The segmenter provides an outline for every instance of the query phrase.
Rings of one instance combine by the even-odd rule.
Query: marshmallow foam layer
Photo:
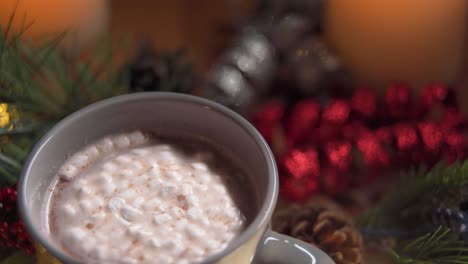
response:
[[[175,146],[164,142],[151,135],[137,131],[132,133],[109,136],[88,146],[68,159],[59,170],[56,183],[52,191],[49,218],[49,227],[55,239],[64,249],[88,263],[196,263],[210,255],[226,248],[230,241],[244,229],[245,218],[237,206],[226,182],[233,170],[215,170],[209,165],[219,159],[219,155],[205,150],[184,152]]]

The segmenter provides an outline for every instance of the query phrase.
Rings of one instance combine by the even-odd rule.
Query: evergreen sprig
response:
[[[431,232],[417,238],[401,244],[395,248],[390,250],[390,255],[394,258],[396,262],[403,264],[468,264],[468,247],[464,246],[464,241],[458,236],[452,233],[449,229],[445,229],[440,227],[432,233]]]
[[[417,206],[422,207],[430,201],[428,201],[435,193],[440,195],[465,188],[468,184],[468,161],[456,162],[449,166],[443,163],[436,164],[431,170],[423,169],[413,169],[406,173],[402,173],[400,182],[386,196],[378,205],[377,207],[370,210],[359,217],[357,222],[362,229],[367,230],[385,228],[392,229],[399,228],[407,224],[404,220],[402,223],[402,214],[406,209]]]
[[[9,123],[0,126],[0,187],[5,184],[11,184],[15,182],[20,172],[24,160],[35,142],[48,128],[72,112],[84,106],[99,100],[127,92],[128,88],[125,72],[121,72],[114,60],[117,48],[107,42],[93,54],[89,55],[90,61],[86,61],[79,56],[70,57],[65,54],[58,48],[66,33],[61,34],[40,44],[32,44],[21,38],[22,34],[33,24],[24,22],[21,30],[14,32],[10,29],[15,18],[14,11],[5,27],[0,26],[0,104],[8,105]]]

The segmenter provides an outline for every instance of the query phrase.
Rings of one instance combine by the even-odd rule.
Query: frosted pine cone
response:
[[[281,208],[275,214],[273,218],[273,230],[296,238],[312,244],[325,251],[338,264],[357,264],[363,262],[363,245],[361,235],[354,225],[339,207],[329,202],[321,202],[314,200],[315,201],[300,205],[296,204]]]

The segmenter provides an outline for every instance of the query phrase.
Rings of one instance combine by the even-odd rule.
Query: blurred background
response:
[[[0,0],[0,188],[0,238],[0,259],[16,249],[35,256],[39,263],[54,263],[53,258],[29,238],[16,211],[15,183],[31,147],[43,133],[62,118],[86,105],[111,96],[144,91],[170,91],[199,95],[226,105],[250,120],[262,134],[274,152],[280,172],[280,200],[273,222],[274,229],[321,247],[339,263],[467,263],[468,245],[468,185],[464,175],[468,175],[468,112],[467,23],[468,1],[464,0],[191,0],[158,1],[154,0]],[[414,168],[434,169],[415,173]],[[20,255],[20,261],[7,263],[27,263]]]

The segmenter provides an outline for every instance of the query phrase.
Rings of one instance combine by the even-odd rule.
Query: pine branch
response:
[[[447,166],[442,163],[436,165],[429,171],[424,169],[414,170],[401,175],[401,180],[379,205],[375,208],[365,213],[358,218],[358,224],[362,229],[389,228],[397,228],[407,223],[402,223],[401,218],[401,214],[405,209],[416,205],[423,206],[427,201],[429,194],[440,193],[447,193],[464,188],[468,185],[468,161],[462,162],[457,162],[449,166]]]
[[[455,263],[462,264],[468,264],[468,247],[465,246],[463,240],[451,232],[450,229],[444,229],[440,227],[432,233],[428,233],[422,236],[407,242],[389,251],[390,255],[399,263],[403,264],[426,264],[430,263],[443,264]]]

